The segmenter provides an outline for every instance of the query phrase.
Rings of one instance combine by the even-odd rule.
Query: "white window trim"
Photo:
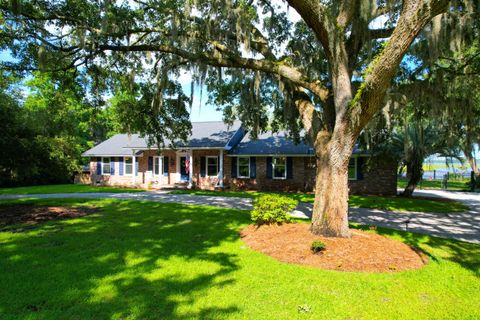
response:
[[[355,177],[353,178],[348,177],[348,178],[349,181],[353,181],[358,180],[358,162],[357,164],[358,157],[352,157],[354,158],[350,158],[356,160],[354,161]],[[348,167],[347,169],[347,176],[348,174]]]
[[[153,159],[153,170],[152,175],[156,177],[163,176],[163,166],[164,156],[154,156]],[[158,174],[155,174],[155,169],[157,165],[157,160],[158,158],[159,167]]]
[[[238,157],[237,160],[237,178],[241,178],[245,179],[245,178],[249,179],[251,174],[250,169],[251,165],[250,160],[251,162],[251,158],[249,157]],[[248,160],[248,176],[241,176],[239,170],[240,165],[239,164],[239,159],[241,159],[242,158],[247,158]]]
[[[287,178],[287,157],[272,157],[272,179],[279,180],[286,180]],[[284,158],[285,160],[285,173],[284,177],[275,177],[275,170],[274,159],[278,159],[279,158]]]
[[[102,157],[101,168],[101,174],[104,175],[111,175],[111,158],[113,157]],[[110,160],[108,161],[110,169],[108,173],[105,173],[104,170],[104,159],[108,159],[107,158]]]
[[[124,157],[123,160],[123,167],[124,165],[123,172],[124,176],[132,176],[134,171],[133,161],[133,157]],[[126,159],[129,158],[132,160],[131,166],[132,164],[132,173],[126,173],[126,166],[127,168]]]
[[[205,176],[208,177],[217,177],[219,172],[218,156],[206,156],[205,166]],[[208,159],[211,158],[216,159],[216,170],[217,174],[213,175],[210,176],[208,173]]]

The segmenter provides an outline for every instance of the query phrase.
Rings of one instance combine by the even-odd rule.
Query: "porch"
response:
[[[96,166],[98,167],[91,171],[98,173],[92,178],[92,183],[97,184],[120,185],[138,186],[143,188],[154,189],[191,188],[196,187],[204,189],[224,188],[224,149],[196,149],[162,150],[161,151],[149,149],[147,150],[132,150],[132,156],[116,157],[104,157],[97,159]]]

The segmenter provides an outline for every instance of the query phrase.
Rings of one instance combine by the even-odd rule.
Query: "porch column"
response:
[[[135,152],[136,151],[132,150],[132,180],[132,184],[135,185],[136,183],[136,173],[137,175],[136,168],[136,161]]]
[[[220,150],[220,154],[219,167],[220,165],[219,172],[219,185],[222,189],[224,185],[224,168],[223,161],[224,156],[223,149]]]
[[[189,160],[189,180],[188,187],[190,188],[192,187],[193,175],[193,150],[189,150],[188,154]]]

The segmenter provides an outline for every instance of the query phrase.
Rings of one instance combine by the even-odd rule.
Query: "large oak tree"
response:
[[[347,167],[354,145],[362,130],[379,109],[400,62],[416,37],[434,17],[447,11],[463,9],[462,3],[449,5],[449,0],[406,0],[402,1],[348,0],[339,1],[313,0],[287,0],[288,4],[267,1],[235,0],[171,0],[91,1],[85,0],[53,1],[43,0],[37,1],[3,0],[0,7],[5,22],[1,28],[2,47],[10,49],[18,60],[5,66],[13,69],[62,71],[71,67],[90,74],[93,80],[111,75],[129,76],[131,80],[148,91],[152,101],[148,131],[160,140],[167,136],[172,139],[184,137],[190,126],[164,126],[175,122],[175,116],[161,111],[166,100],[175,108],[186,108],[185,98],[176,79],[182,69],[190,70],[194,75],[194,80],[209,91],[211,100],[223,108],[228,119],[238,116],[254,135],[270,126],[275,129],[286,127],[296,140],[303,133],[313,144],[317,161],[316,192],[311,229],[313,233],[331,236],[349,237]],[[288,10],[295,10],[302,18],[297,22],[290,22]],[[275,118],[270,123],[266,115],[271,110]],[[141,126],[130,127],[142,131]]]

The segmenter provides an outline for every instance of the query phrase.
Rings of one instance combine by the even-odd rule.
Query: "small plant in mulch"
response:
[[[291,218],[289,214],[296,207],[298,202],[296,200],[286,197],[278,195],[270,194],[272,195],[263,195],[257,198],[253,202],[253,209],[251,213],[251,218],[254,223],[258,225],[271,224],[279,224],[291,222]]]
[[[316,240],[312,242],[311,247],[311,251],[315,254],[323,252],[326,248],[326,247],[325,243],[320,240]]]
[[[297,309],[299,313],[310,313],[311,311],[311,307],[307,304],[302,304],[304,305],[299,305]]]

